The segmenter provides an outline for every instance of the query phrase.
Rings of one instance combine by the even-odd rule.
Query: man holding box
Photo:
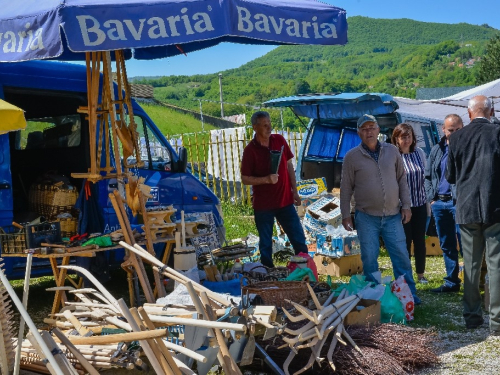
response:
[[[348,152],[344,158],[340,191],[340,204],[342,216],[342,224],[347,231],[353,231],[350,204],[353,193],[356,202],[355,211],[355,222],[361,249],[361,257],[365,276],[368,281],[376,281],[372,274],[378,271],[379,239],[381,235],[392,262],[394,274],[396,278],[403,275],[413,295],[415,304],[420,304],[420,300],[417,296],[411,266],[406,247],[406,241],[403,225],[411,220],[411,200],[403,162],[398,149],[391,144],[379,142],[378,137],[380,130],[375,116],[365,114],[359,118],[357,123],[358,133],[361,139],[361,144]]]
[[[244,149],[241,168],[242,184],[253,186],[253,203],[255,223],[259,234],[259,246],[262,264],[268,267],[274,267],[272,256],[272,239],[273,227],[275,218],[286,233],[296,254],[302,252],[307,253],[307,246],[305,242],[305,235],[294,205],[300,206],[301,200],[297,192],[294,168],[292,162],[293,155],[285,139],[280,134],[271,134],[271,122],[269,112],[259,111],[252,114],[251,121],[255,134],[251,142]]]

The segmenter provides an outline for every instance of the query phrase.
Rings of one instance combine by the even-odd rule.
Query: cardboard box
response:
[[[357,235],[353,235],[344,237],[333,237],[326,235],[322,233],[318,233],[316,237],[317,243],[317,253],[337,258],[345,256],[360,254],[360,243]]]
[[[381,302],[376,300],[362,299],[354,309],[345,317],[344,322],[345,326],[364,326],[367,324],[373,324],[380,323],[381,317]]]
[[[426,243],[426,255],[429,256],[442,256],[443,254],[442,250],[441,250],[438,237],[430,236],[426,236],[425,245]],[[413,244],[412,242],[411,251],[412,256],[413,254]]]
[[[313,259],[316,265],[317,269],[319,275],[328,275],[337,277],[342,276],[349,276],[355,274],[362,273],[363,267],[360,254],[351,256],[346,256],[339,258],[334,258],[326,256],[320,254],[316,254]]]
[[[326,195],[312,204],[307,208],[307,213],[314,219],[324,224],[325,226],[329,224],[337,228],[342,222],[342,218],[340,210],[340,202],[339,198],[330,195]]]
[[[297,212],[299,216],[300,217],[304,217],[307,211],[307,208],[318,200],[322,198],[321,196],[315,195],[316,196],[305,197],[301,198],[301,205],[297,207]]]
[[[323,177],[321,178],[311,179],[305,180],[301,180],[296,182],[298,194],[302,198],[306,198],[319,195],[327,191],[326,179]]]

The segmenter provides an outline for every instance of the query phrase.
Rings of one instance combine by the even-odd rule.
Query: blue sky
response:
[[[500,0],[484,0],[476,2],[468,0],[324,0],[325,2],[347,10],[347,17],[360,15],[375,18],[408,18],[426,22],[455,23],[465,22],[478,25],[486,23],[495,28],[500,30]],[[225,43],[202,51],[190,53],[187,57],[183,55],[165,59],[146,61],[131,60],[127,62],[128,77],[141,76],[186,75],[216,73],[229,69],[236,68],[266,53],[277,47],[270,46],[242,45]]]

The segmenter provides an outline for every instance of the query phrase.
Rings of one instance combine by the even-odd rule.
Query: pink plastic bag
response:
[[[301,252],[302,253],[297,254],[297,256],[299,256],[307,260],[307,267],[312,271],[316,278],[316,280],[319,280],[318,275],[317,268],[315,263],[313,259],[309,254]],[[292,272],[299,266],[294,262],[288,262],[287,267],[290,271],[291,272]]]
[[[413,296],[407,283],[405,280],[404,275],[402,275],[391,284],[391,290],[398,298],[402,305],[406,318],[407,322],[413,321],[414,317],[414,301]]]

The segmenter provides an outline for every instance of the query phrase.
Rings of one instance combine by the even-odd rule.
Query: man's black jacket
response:
[[[456,220],[457,224],[485,223],[500,223],[500,125],[491,124],[486,118],[475,118],[469,125],[449,136],[449,151],[446,177],[448,182],[456,184],[457,195]]]

